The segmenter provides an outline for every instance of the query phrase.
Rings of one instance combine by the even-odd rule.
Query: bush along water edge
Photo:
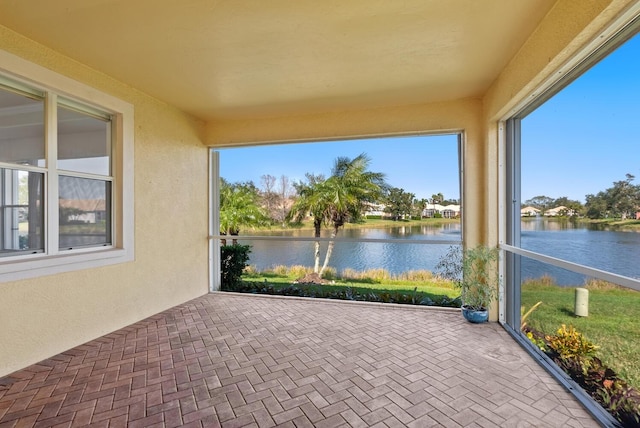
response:
[[[364,292],[348,287],[337,289],[330,286],[324,287],[317,284],[307,284],[301,283],[280,287],[267,283],[243,281],[241,276],[248,263],[251,245],[221,245],[221,291],[261,294],[318,298],[403,304],[458,308],[462,305],[459,297],[454,298],[444,295],[434,295],[418,291],[416,286],[412,292],[392,292],[372,290]]]

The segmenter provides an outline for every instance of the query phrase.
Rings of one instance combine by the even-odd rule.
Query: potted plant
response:
[[[497,296],[498,277],[497,272],[498,248],[479,245],[462,251],[459,247],[453,247],[438,264],[436,269],[446,278],[452,280],[461,291],[462,315],[469,321],[475,323],[480,323],[488,321],[488,310],[491,303]]]

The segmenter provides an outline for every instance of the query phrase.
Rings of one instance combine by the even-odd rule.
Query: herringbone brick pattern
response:
[[[548,375],[496,324],[474,325],[465,322],[457,312],[345,304],[331,301],[272,298],[214,293],[181,305],[0,379],[0,427],[174,427],[178,426],[209,427],[430,427],[523,427],[527,426],[562,427],[598,426],[572,397]]]

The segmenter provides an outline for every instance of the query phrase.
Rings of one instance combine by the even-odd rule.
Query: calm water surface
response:
[[[640,278],[640,233],[603,230],[592,226],[563,221],[537,219],[522,221],[522,248],[634,278]],[[450,245],[424,245],[414,244],[400,245],[392,243],[365,243],[337,242],[329,265],[340,272],[348,267],[359,271],[382,268],[394,274],[414,270],[424,269],[433,271],[436,265],[448,249]],[[261,270],[278,265],[296,265],[313,266],[313,242],[244,241],[239,243],[253,245],[249,263]],[[353,238],[386,239],[461,240],[460,224],[446,224],[441,226],[402,226],[382,228],[341,230],[338,236]],[[586,278],[562,269],[550,267],[534,261],[525,259],[522,264],[522,279],[535,278],[547,274],[555,278],[557,283],[565,285],[581,285]],[[290,231],[276,233],[280,236],[310,236],[310,231]],[[324,260],[327,243],[323,242],[321,246],[321,264]]]
[[[640,233],[632,231],[621,231],[607,230],[597,225],[588,225],[566,221],[552,221],[539,218],[531,221],[522,221],[521,226],[522,247],[529,250],[633,278],[640,278]],[[569,272],[563,269],[544,266],[540,263],[530,260],[524,260],[522,267],[522,279],[539,277],[544,272],[554,277],[559,284],[566,284],[580,285],[584,283],[585,277],[581,275]]]
[[[336,242],[329,264],[339,272],[347,268],[359,271],[382,268],[394,274],[420,269],[433,270],[450,245],[431,245],[409,244]],[[314,242],[247,241],[239,240],[241,244],[253,245],[249,263],[260,270],[279,265],[294,265],[313,266],[313,260]],[[460,224],[446,224],[441,226],[403,226],[383,228],[365,228],[341,230],[338,237],[376,239],[443,240],[461,240]],[[311,236],[311,231],[286,231],[272,234],[279,236]],[[321,264],[323,263],[328,242],[321,242]],[[323,231],[323,236],[329,236],[327,231]]]

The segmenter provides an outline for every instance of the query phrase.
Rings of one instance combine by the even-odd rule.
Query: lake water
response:
[[[529,250],[627,276],[640,278],[640,233],[603,230],[567,221],[541,219],[522,221],[522,247]],[[433,271],[437,263],[449,249],[449,245],[433,245],[381,243],[336,242],[329,264],[339,272],[349,267],[358,271],[383,268],[394,274],[421,269]],[[313,242],[253,241],[240,240],[241,244],[253,245],[249,263],[261,270],[278,265],[296,265],[313,266]],[[446,224],[441,226],[403,226],[369,229],[365,228],[341,230],[338,237],[377,239],[448,240],[461,240],[460,224]],[[580,275],[525,259],[522,264],[522,278],[533,278],[548,274],[554,277],[559,284],[581,285],[585,279]],[[288,231],[273,234],[279,236],[311,236],[309,231]],[[323,242],[321,246],[321,264],[324,260],[327,243]]]
[[[521,236],[523,248],[543,254],[614,273],[634,278],[640,278],[640,233],[632,231],[622,231],[608,230],[596,225],[587,225],[566,220],[562,221],[537,218],[521,222]],[[522,279],[540,277],[542,272],[553,276],[560,285],[581,285],[584,281],[584,276],[567,271],[563,269],[547,266],[531,260],[523,260],[522,267]]]

